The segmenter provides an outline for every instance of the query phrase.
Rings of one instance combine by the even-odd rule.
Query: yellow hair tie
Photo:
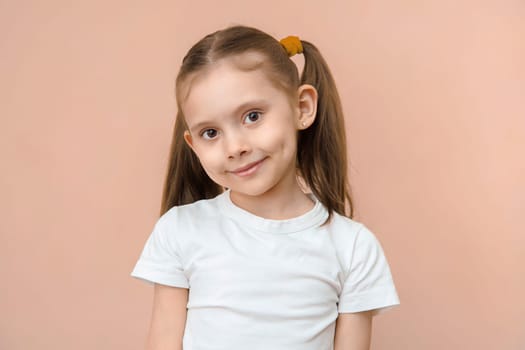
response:
[[[299,37],[295,36],[289,36],[280,40],[280,44],[285,48],[288,55],[290,57],[298,53],[302,53],[303,51],[303,47]]]

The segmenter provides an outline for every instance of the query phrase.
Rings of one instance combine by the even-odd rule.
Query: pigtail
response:
[[[312,44],[306,41],[302,41],[304,59],[305,63],[300,83],[313,85],[317,89],[318,95],[317,113],[313,125],[299,133],[298,144],[298,155],[297,164],[301,176],[313,193],[327,209],[330,214],[334,211],[342,215],[353,218],[353,205],[350,192],[350,187],[347,177],[347,157],[345,128],[342,107],[335,83],[328,66],[317,48]]]
[[[202,167],[198,159],[194,153],[186,143],[183,136],[186,129],[182,113],[179,112],[176,119],[170,151],[168,166],[164,184],[160,214],[161,216],[172,207],[191,203],[201,199],[213,198],[222,192],[222,188],[210,179]]]

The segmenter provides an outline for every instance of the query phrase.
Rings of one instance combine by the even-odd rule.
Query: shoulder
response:
[[[364,223],[341,215],[335,212],[332,219],[327,225],[338,246],[351,247],[353,251],[356,247],[359,249],[372,249],[372,247],[382,247],[377,237]]]
[[[331,219],[327,224],[327,228],[332,232],[332,234],[338,237],[354,239],[359,235],[362,230],[367,230],[366,226],[362,223],[356,220],[342,215],[338,213],[334,212]]]
[[[218,200],[219,196],[209,199],[203,199],[189,204],[172,207],[161,216],[158,220],[157,225],[161,228],[166,230],[195,227],[202,223],[209,222],[219,218],[219,207]]]

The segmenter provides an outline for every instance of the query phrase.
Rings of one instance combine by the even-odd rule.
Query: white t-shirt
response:
[[[400,303],[389,266],[381,246],[374,234],[362,224],[335,213],[328,224],[321,226],[329,216],[326,209],[315,197],[310,196],[316,203],[313,209],[302,215],[288,220],[270,220],[255,215],[235,205],[226,191],[214,198],[172,208],[159,218],[131,275],[147,281],[176,287],[189,288],[186,325],[183,340],[183,350],[332,350],[337,313],[349,313],[375,309],[376,314]]]

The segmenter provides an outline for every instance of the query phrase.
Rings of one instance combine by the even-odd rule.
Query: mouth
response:
[[[266,157],[258,161],[250,163],[242,167],[236,169],[230,172],[240,176],[246,176],[250,175],[255,172],[266,158]]]

